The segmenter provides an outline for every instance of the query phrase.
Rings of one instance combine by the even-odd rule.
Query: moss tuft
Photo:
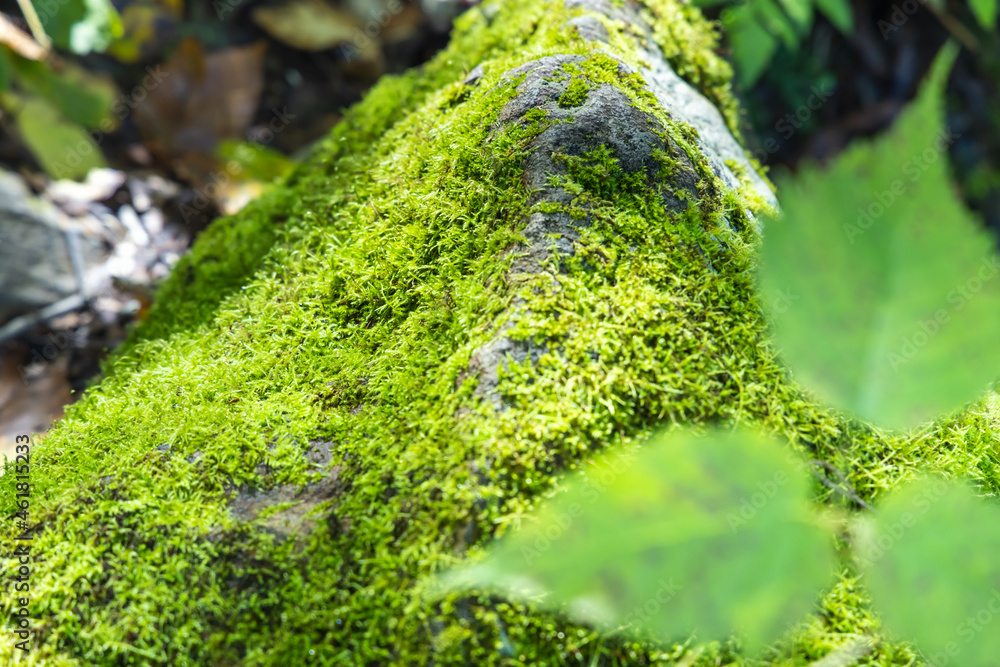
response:
[[[574,107],[582,105],[586,101],[588,93],[591,89],[591,85],[582,78],[578,77],[572,80],[567,89],[560,97],[558,102],[561,107]]]

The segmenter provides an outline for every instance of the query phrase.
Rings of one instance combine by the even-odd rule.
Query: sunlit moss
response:
[[[744,223],[760,202],[720,188],[697,151],[691,127],[665,116],[636,78],[619,76],[616,64],[561,27],[573,14],[557,2],[510,0],[474,9],[460,19],[451,46],[420,71],[382,80],[282,187],[237,216],[216,221],[166,283],[149,318],[106,366],[106,375],[34,451],[32,518],[44,527],[36,536],[31,608],[39,631],[29,665],[159,664],[186,665],[390,664],[674,664],[686,649],[642,646],[494,599],[427,601],[420,593],[424,579],[518,522],[554,485],[556,477],[606,446],[622,447],[662,424],[742,421],[785,436],[800,450],[844,469],[862,496],[873,499],[924,465],[971,477],[993,494],[998,490],[995,405],[987,402],[910,440],[891,438],[820,408],[791,383],[768,343],[753,287],[755,228]],[[643,184],[619,173],[613,156],[598,151],[574,160],[564,184],[592,219],[559,275],[508,277],[512,247],[530,210],[521,168],[532,139],[551,122],[541,110],[508,127],[494,122],[518,84],[501,74],[541,56],[566,53],[588,56],[570,75],[616,86],[656,119],[699,171],[699,193],[680,214],[666,210]],[[315,507],[312,533],[284,541],[230,516],[227,497],[238,489],[304,485],[332,475],[303,456],[312,441],[328,441],[339,484],[330,500]],[[735,121],[727,65],[714,54],[715,39],[695,8],[672,0],[649,0],[660,45],[674,66]],[[803,664],[840,645],[844,633],[867,632],[874,624],[848,573],[817,615],[765,657],[770,664]],[[547,350],[533,363],[512,364],[501,373],[502,413],[476,398],[476,376],[465,377],[470,356],[513,317],[509,334]],[[695,665],[733,664],[739,659],[733,644],[715,644],[703,650]],[[909,665],[906,650],[880,644],[868,665]],[[675,156],[659,155],[665,179],[679,166]],[[13,635],[1,634],[0,655],[12,655]],[[460,83],[478,64],[484,76],[471,86]],[[3,595],[0,610],[9,619],[11,597]],[[630,43],[622,33],[610,36],[623,50]],[[10,476],[0,484],[9,506]],[[818,501],[831,500],[817,484]]]

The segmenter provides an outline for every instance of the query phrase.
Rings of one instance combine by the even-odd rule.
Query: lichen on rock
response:
[[[863,497],[870,500],[925,466],[970,476],[991,494],[999,489],[995,400],[902,440],[825,410],[799,391],[775,357],[753,288],[755,214],[768,205],[769,191],[740,152],[727,66],[714,52],[715,35],[696,9],[679,1],[511,0],[477,6],[459,19],[451,45],[423,69],[382,80],[285,184],[236,216],[215,221],[170,277],[146,321],[106,366],[105,375],[33,451],[32,615],[38,622],[28,665],[82,665],[675,664],[688,648],[646,645],[625,633],[606,634],[484,594],[433,601],[422,594],[434,573],[476,555],[487,541],[517,527],[539,500],[556,491],[559,473],[590,466],[589,455],[609,447],[627,450],[663,424],[745,422],[789,438],[791,446],[843,469]],[[841,580],[810,618],[764,657],[773,663],[804,664],[875,626],[848,562]],[[734,642],[714,642],[693,664],[731,664],[739,655]],[[909,665],[910,650],[881,642],[868,664]],[[9,618],[14,601],[5,578],[0,610]],[[13,656],[13,635],[0,634],[0,656]],[[11,475],[0,478],[3,503],[12,502]],[[586,93],[561,100],[577,79]],[[817,502],[833,502],[818,483]]]

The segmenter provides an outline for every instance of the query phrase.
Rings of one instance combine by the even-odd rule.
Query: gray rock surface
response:
[[[777,201],[772,190],[750,165],[745,152],[730,131],[721,113],[710,101],[673,71],[659,47],[652,38],[653,31],[638,12],[638,6],[628,1],[620,7],[613,6],[608,0],[566,0],[565,6],[569,8],[577,7],[616,20],[624,21],[637,28],[645,37],[635,37],[645,65],[639,72],[662,107],[672,117],[690,124],[698,131],[699,145],[717,176],[730,188],[739,188],[740,181],[725,162],[732,160],[739,164],[749,177],[753,188],[765,201],[776,207]],[[585,15],[569,21],[585,40],[608,43],[608,32],[595,15]]]
[[[559,101],[574,78],[565,65],[586,59],[578,54],[542,57],[505,73],[505,79],[524,75],[517,94],[498,115],[499,125],[523,122],[526,114],[533,109],[544,109],[548,119],[556,121],[535,138],[524,164],[525,184],[532,193],[530,203],[571,204],[576,197],[552,181],[568,174],[567,159],[583,159],[586,153],[602,146],[609,148],[625,174],[642,174],[648,187],[658,193],[665,208],[681,212],[687,205],[678,192],[685,191],[697,200],[699,177],[689,156],[674,141],[664,138],[660,121],[633,106],[627,95],[614,86],[597,83],[578,106],[563,106]],[[585,39],[595,43],[595,49],[618,61],[623,76],[637,71],[609,49],[598,46],[609,41],[609,32],[600,17],[625,22],[637,29],[636,42],[643,65],[638,72],[670,119],[690,124],[698,133],[697,146],[724,187],[739,188],[742,184],[727,162],[735,162],[750,178],[749,186],[773,207],[778,205],[770,186],[752,168],[743,150],[728,128],[721,113],[707,99],[675,73],[652,38],[653,31],[631,1],[617,7],[607,0],[565,0],[565,6],[586,11],[568,22]],[[549,265],[558,271],[560,258],[572,256],[581,229],[591,224],[584,205],[574,204],[584,212],[576,218],[562,211],[530,213],[523,231],[526,242],[515,249],[510,275],[543,273]],[[494,338],[471,354],[467,371],[458,376],[459,383],[472,374],[479,377],[476,393],[500,411],[504,407],[498,392],[500,370],[511,362],[536,361],[545,351],[527,342],[514,340],[507,333],[519,316],[520,303],[514,303]],[[662,150],[679,165],[669,182],[657,177],[661,167],[653,152]]]
[[[10,172],[0,171],[0,324],[19,314],[44,307],[74,294],[79,289],[64,229],[68,222],[55,206],[46,200],[32,195],[21,177]],[[85,266],[99,265],[108,254],[101,240],[85,233],[78,233],[80,254]]]

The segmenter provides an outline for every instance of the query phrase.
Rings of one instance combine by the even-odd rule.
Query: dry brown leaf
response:
[[[278,40],[295,48],[310,51],[321,51],[340,45],[354,43],[361,28],[352,14],[336,8],[321,0],[293,0],[277,7],[263,6],[255,8],[251,14],[255,23]]]
[[[210,155],[222,139],[242,139],[256,112],[263,86],[263,62],[266,43],[261,42],[245,47],[233,48],[206,54],[197,38],[186,38],[169,61],[162,66],[164,75],[160,84],[148,91],[147,97],[135,108],[135,119],[150,152],[161,162],[169,164],[181,156]]]

